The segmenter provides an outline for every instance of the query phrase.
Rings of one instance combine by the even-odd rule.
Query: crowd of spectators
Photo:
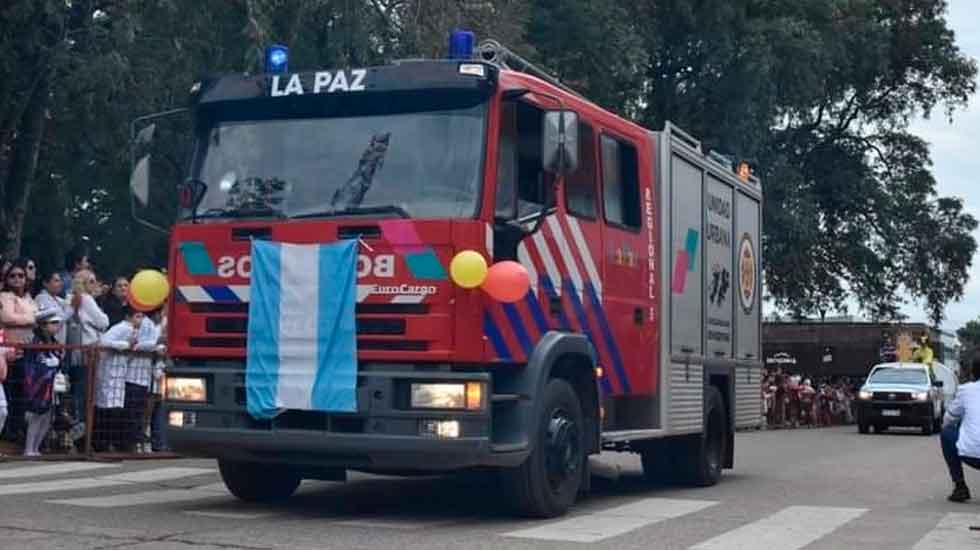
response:
[[[84,449],[89,395],[95,397],[91,447],[98,452],[134,452],[140,450],[164,450],[160,401],[165,345],[165,306],[144,314],[129,307],[128,278],[119,275],[110,284],[98,279],[85,247],[76,247],[66,257],[65,268],[38,275],[35,261],[25,258],[9,261],[0,257],[0,438],[5,444],[0,453],[14,451],[27,456],[37,456],[44,452],[77,452]],[[87,348],[98,352],[95,361],[89,361]]]
[[[855,404],[857,392],[862,382],[845,377],[827,377],[811,378],[774,369],[767,372],[761,384],[763,415],[766,420],[766,426],[773,429],[785,428],[814,427],[850,424],[855,423]]]

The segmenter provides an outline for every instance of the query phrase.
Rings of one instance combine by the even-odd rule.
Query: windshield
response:
[[[474,217],[477,209],[483,163],[485,105],[460,109],[353,117],[220,122],[207,129],[199,145],[196,176],[206,187],[196,215],[204,217],[312,217],[346,213],[389,213],[416,218]]]
[[[873,373],[869,379],[869,383],[882,384],[897,384],[928,385],[928,378],[924,370],[919,369],[897,368],[880,368]]]

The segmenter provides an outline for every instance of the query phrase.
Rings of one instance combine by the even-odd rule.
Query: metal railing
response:
[[[155,353],[90,346],[4,343],[0,346],[14,350],[15,357],[8,360],[8,374],[4,386],[8,414],[0,438],[0,460],[35,459],[108,459],[169,458],[177,456],[167,450],[164,434],[163,401],[163,376],[167,359]],[[29,453],[34,446],[40,454]]]

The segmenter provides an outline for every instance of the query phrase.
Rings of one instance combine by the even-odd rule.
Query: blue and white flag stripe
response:
[[[355,313],[356,291],[356,241],[325,245],[294,245],[254,240],[252,249],[253,267],[249,312],[246,375],[247,409],[254,418],[272,418],[285,409],[356,412],[356,378],[357,374]]]

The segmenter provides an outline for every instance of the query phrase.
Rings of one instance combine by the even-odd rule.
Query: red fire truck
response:
[[[660,131],[650,131],[597,106],[496,42],[490,41],[441,61],[401,61],[378,67],[292,72],[285,69],[286,49],[274,49],[266,72],[202,80],[191,89],[192,150],[187,178],[175,188],[151,185],[151,153],[138,154],[131,185],[140,220],[167,209],[151,205],[155,197],[179,197],[178,220],[170,229],[169,273],[175,294],[169,305],[169,351],[174,366],[167,373],[167,436],[173,449],[185,455],[216,458],[228,490],[245,501],[286,498],[303,479],[344,480],[348,470],[406,475],[476,468],[498,471],[521,513],[538,518],[562,515],[589,486],[589,456],[608,450],[639,453],[646,476],[711,486],[733,462],[734,432],[760,421],[760,269],[761,183],[741,164],[739,170],[669,122]],[[317,244],[357,238],[357,412],[340,414],[288,409],[269,421],[246,413],[245,366],[251,240]],[[491,263],[512,259],[524,266],[532,283],[526,297],[514,303],[499,303],[484,292],[460,287],[447,275],[452,257],[462,250],[477,250]],[[145,147],[161,114],[134,122],[134,142]],[[311,297],[329,288],[308,288]]]

